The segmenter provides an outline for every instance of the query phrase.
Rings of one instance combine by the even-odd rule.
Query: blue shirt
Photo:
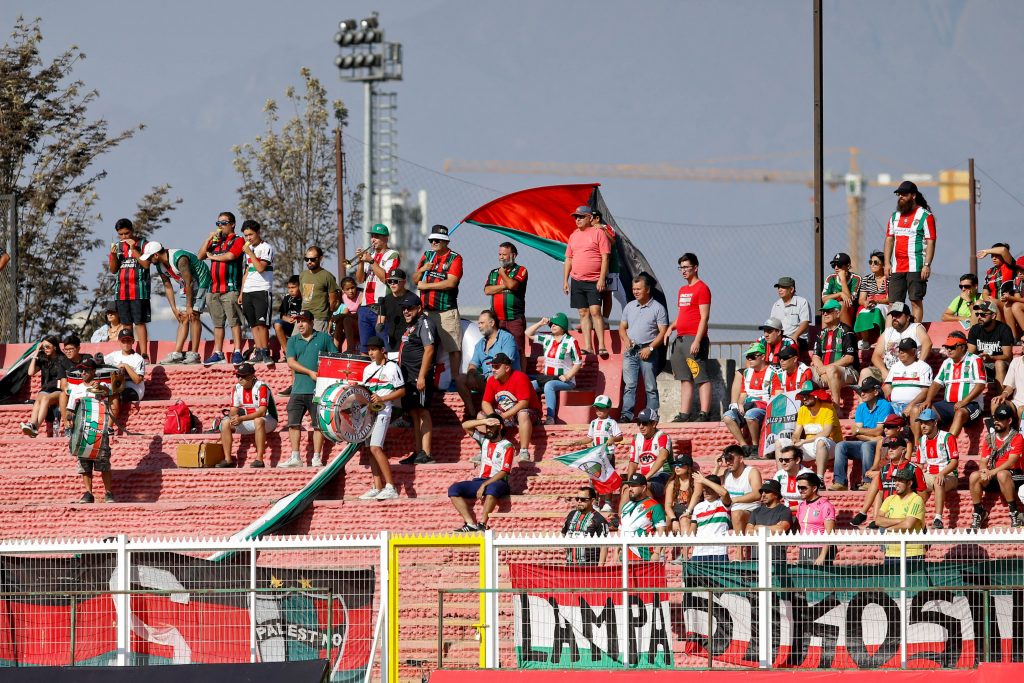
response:
[[[890,402],[883,398],[879,398],[876,402],[873,410],[869,409],[867,403],[863,402],[859,404],[855,412],[855,423],[859,424],[864,428],[870,429],[875,428],[882,424],[888,416],[894,414],[894,410]]]
[[[505,353],[512,361],[512,369],[520,370],[520,363],[519,352],[512,334],[505,330],[498,328],[496,341],[488,350],[486,346],[487,339],[480,339],[476,344],[470,364],[478,368],[484,377],[490,377],[492,373],[491,360],[499,353]]]

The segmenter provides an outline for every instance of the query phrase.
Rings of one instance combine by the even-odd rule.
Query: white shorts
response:
[[[752,512],[761,506],[761,502],[756,502],[740,503],[734,503],[729,507],[730,511],[737,511],[735,510]]]
[[[389,426],[391,417],[391,407],[389,406],[378,412],[370,435],[364,443],[372,447],[383,447]]]
[[[804,459],[815,460],[817,449],[817,445],[820,441],[825,443],[828,451],[828,459],[833,459],[836,445],[834,441],[828,437],[818,437],[813,441],[800,446]]]
[[[239,423],[234,432],[240,434],[255,434],[256,430],[256,420],[247,420]],[[278,423],[276,419],[270,415],[266,415],[262,418],[265,420],[265,430],[267,434],[275,430]]]

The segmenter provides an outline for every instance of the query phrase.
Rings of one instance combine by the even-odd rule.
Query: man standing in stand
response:
[[[135,237],[133,224],[127,217],[116,221],[115,228],[119,241],[112,244],[108,261],[108,266],[110,273],[116,274],[116,310],[122,324],[134,326],[134,335],[138,342],[140,354],[148,361],[148,330],[147,325],[151,319],[150,284],[150,274],[148,263],[144,268],[140,263],[143,251],[148,241]]]
[[[221,212],[216,222],[217,229],[211,233],[198,252],[198,258],[202,260],[209,259],[211,280],[208,302],[214,330],[214,353],[203,361],[207,366],[226,361],[226,356],[223,349],[226,324],[231,326],[234,344],[234,350],[230,358],[231,364],[243,363],[241,322],[242,314],[238,299],[242,279],[244,239],[235,233],[235,218],[232,212]]]
[[[499,267],[490,272],[483,292],[492,298],[492,309],[497,319],[499,328],[508,331],[513,337],[521,357],[525,354],[525,299],[528,281],[528,272],[525,267],[516,263],[518,252],[516,246],[511,242],[504,242],[499,245],[498,252]]]
[[[387,226],[379,223],[372,226],[370,230],[370,249],[357,251],[356,282],[363,288],[358,315],[359,346],[362,353],[367,353],[368,341],[372,336],[379,336],[377,331],[379,319],[382,312],[382,302],[388,291],[386,283],[399,266],[400,256],[397,251],[388,247],[389,231]]]
[[[897,209],[890,218],[887,228],[884,246],[885,272],[889,276],[888,290],[890,303],[900,302],[909,297],[913,316],[916,321],[923,322],[923,300],[926,294],[935,248],[936,230],[934,217],[926,200],[913,182],[903,181],[895,191],[897,197]]]

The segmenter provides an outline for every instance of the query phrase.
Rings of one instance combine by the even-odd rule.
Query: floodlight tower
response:
[[[396,123],[397,95],[393,92],[378,92],[376,84],[383,81],[402,80],[402,44],[385,42],[377,12],[373,12],[370,16],[358,22],[350,18],[339,22],[339,31],[333,36],[340,49],[335,61],[342,81],[363,83],[365,95],[364,110],[364,135],[365,141],[363,215],[364,228],[381,220],[381,195],[383,190],[391,190],[397,182],[397,134]],[[368,231],[363,229],[364,246],[368,246]]]

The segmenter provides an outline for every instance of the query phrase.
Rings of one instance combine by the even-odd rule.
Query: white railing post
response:
[[[767,589],[771,584],[771,575],[772,549],[768,543],[768,527],[758,527],[758,589],[758,605],[759,617],[757,626],[759,637],[759,668],[767,668],[771,665],[769,659],[771,626],[770,601],[770,595]]]
[[[257,541],[250,541],[249,554],[250,561],[249,566],[249,593],[248,597],[250,629],[249,637],[250,643],[250,663],[256,663],[258,660],[258,649],[256,633],[257,623],[257,611],[256,607],[257,597],[256,591],[257,585]],[[332,609],[329,604],[328,609]]]
[[[628,537],[624,535],[620,534],[621,542],[621,575],[622,601],[622,618],[621,623],[625,625],[622,633],[624,634],[623,663],[628,669],[630,661],[630,653],[629,649],[630,639],[628,630],[629,626],[629,580]]]
[[[907,583],[907,541],[902,537],[899,543],[900,555],[899,559],[900,563],[900,665],[904,670],[907,666],[908,654],[907,642],[908,628],[908,616],[907,593],[906,589]],[[901,533],[900,536],[905,536],[905,533]]]
[[[116,571],[115,590],[120,591],[115,597],[116,612],[118,616],[117,629],[117,649],[116,666],[126,666],[130,664],[129,657],[131,630],[131,605],[130,596],[127,592],[131,585],[131,578],[130,556],[127,546],[127,535],[119,534],[116,538]]]
[[[389,597],[390,591],[389,558],[389,533],[386,529],[379,533],[380,589],[379,593],[380,607],[382,618],[382,627],[378,635],[380,648],[380,682],[384,683],[389,680],[388,675],[389,649],[388,644],[390,623],[388,617],[390,606]],[[373,662],[368,662],[368,668],[372,670]]]
[[[487,590],[485,601],[485,620],[486,626],[483,636],[486,640],[486,668],[491,669],[500,668],[499,645],[499,595],[495,592],[498,586],[498,564],[497,551],[494,545],[494,531],[489,529],[485,532],[484,539],[485,567],[484,585]]]

